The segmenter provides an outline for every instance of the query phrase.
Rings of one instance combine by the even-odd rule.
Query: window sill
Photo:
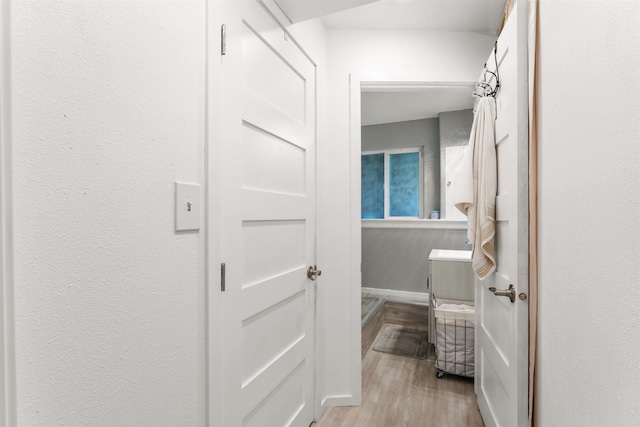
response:
[[[451,230],[467,230],[467,223],[466,219],[461,220],[435,219],[364,219],[361,220],[362,228],[383,229],[428,229]]]

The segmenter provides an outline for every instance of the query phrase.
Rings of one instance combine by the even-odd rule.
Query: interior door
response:
[[[476,373],[475,390],[482,415],[487,426],[522,426],[527,424],[528,386],[528,304],[526,298],[528,291],[528,180],[527,63],[526,24],[526,5],[518,0],[497,42],[497,56],[501,88],[497,94],[496,143],[498,170],[498,187],[496,205],[496,271],[483,281],[475,280],[476,321]],[[488,288],[494,287],[498,290],[507,290],[511,284],[515,287],[515,299],[513,303],[508,297],[494,295]],[[493,53],[487,62],[489,69],[495,69]]]
[[[223,20],[226,30],[226,51],[222,59],[222,232],[221,253],[225,268],[225,288],[223,295],[223,388],[222,420],[224,426],[309,426],[313,417],[314,363],[314,283],[307,276],[307,267],[315,263],[315,67],[262,4],[256,1],[223,1]]]

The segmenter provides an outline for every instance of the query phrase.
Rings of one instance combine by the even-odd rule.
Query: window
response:
[[[389,150],[378,152],[366,152],[361,155],[361,210],[363,219],[377,219],[395,217],[421,217],[421,208],[422,154],[420,148]]]

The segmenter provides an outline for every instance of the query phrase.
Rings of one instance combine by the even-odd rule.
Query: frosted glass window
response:
[[[387,150],[380,152],[363,153],[361,157],[361,218],[366,219],[380,219],[394,217],[410,217],[417,218],[421,217],[422,189],[422,161],[420,148],[410,149]]]
[[[362,218],[372,219],[377,218],[384,218],[384,183],[385,177],[384,160],[385,156],[383,152],[378,154],[362,155],[361,160],[361,206]]]
[[[409,152],[411,153],[389,154],[389,217],[418,217],[420,214],[420,157],[418,152]]]

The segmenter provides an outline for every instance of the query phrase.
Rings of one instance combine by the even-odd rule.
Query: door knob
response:
[[[494,287],[490,287],[489,289],[494,295],[508,297],[513,304],[515,302],[516,294],[515,287],[511,284],[510,284],[508,289],[506,290],[498,290]]]
[[[316,265],[312,266],[309,266],[308,270],[307,271],[307,277],[313,281],[314,281],[318,278],[317,277],[321,275],[321,270],[318,270]]]

